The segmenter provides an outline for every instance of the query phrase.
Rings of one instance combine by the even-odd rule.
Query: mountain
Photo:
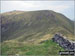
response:
[[[65,16],[63,14],[59,13],[49,10],[40,10],[38,11],[14,11],[3,13],[1,13],[1,19],[0,17],[1,21],[1,38],[2,42],[5,41],[14,40],[12,41],[27,42],[40,42],[40,41],[49,39],[56,33],[61,33],[69,39],[72,40],[74,40],[73,36],[74,38],[74,22],[69,19]]]

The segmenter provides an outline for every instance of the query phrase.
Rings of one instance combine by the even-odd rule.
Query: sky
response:
[[[1,6],[0,10],[1,8],[1,13],[7,12],[15,10],[26,11],[30,11],[43,10],[52,10],[56,12],[64,14],[64,15],[72,20],[74,20],[74,5],[75,5],[73,0],[71,1],[0,1],[1,2]]]

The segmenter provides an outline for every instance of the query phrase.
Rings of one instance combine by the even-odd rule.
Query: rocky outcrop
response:
[[[56,35],[52,38],[53,41],[57,43],[66,50],[75,50],[75,43],[71,42],[70,41],[66,39],[62,36],[58,34],[54,34]]]

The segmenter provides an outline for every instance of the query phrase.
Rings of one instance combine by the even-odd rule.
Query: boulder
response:
[[[52,39],[53,41],[57,43],[66,50],[75,50],[75,43],[71,42],[70,41],[66,39],[62,36],[59,34],[55,34],[53,38]]]

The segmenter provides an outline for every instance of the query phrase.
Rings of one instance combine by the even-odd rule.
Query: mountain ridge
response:
[[[21,10],[18,14],[18,11],[11,11],[14,12],[10,14],[12,15],[9,15],[10,13],[7,15],[7,12],[5,16],[5,14],[1,14],[2,24],[2,41],[16,39],[23,41],[22,40],[26,41],[27,39],[27,41],[33,39],[35,39],[35,42],[38,38],[38,41],[41,37],[42,39],[44,35],[50,34],[51,35],[56,33],[59,32],[65,35],[72,35],[73,37],[74,31],[73,32],[74,26],[74,22],[73,22],[65,16],[59,13],[53,11],[47,10],[42,10],[38,11],[32,11],[24,12],[22,11],[21,13]],[[38,34],[40,35],[36,36]],[[38,33],[42,33],[40,34]],[[14,13],[15,12],[17,13]]]

